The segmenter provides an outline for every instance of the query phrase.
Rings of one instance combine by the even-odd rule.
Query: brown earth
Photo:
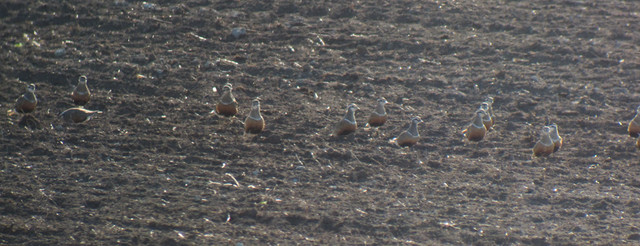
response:
[[[3,111],[0,182],[0,244],[52,245],[57,244],[249,245],[264,244],[462,244],[485,245],[508,244],[543,245],[640,244],[640,169],[633,139],[626,134],[626,126],[640,100],[639,76],[640,2],[630,1],[365,1],[205,1],[31,1],[0,1],[0,34],[2,38],[0,107]],[[74,105],[68,96],[80,75],[87,75],[94,96],[87,108],[105,111],[85,124],[63,125],[57,114]],[[470,143],[460,134],[486,96],[495,96],[496,127],[482,142]],[[551,157],[532,159],[531,150],[543,125],[556,121],[566,145]],[[21,115],[6,114],[28,83],[35,83],[40,101],[33,117],[19,123]],[[240,105],[239,116],[231,119],[211,114],[223,84],[231,82]],[[260,96],[268,128],[260,135],[243,135],[242,121],[247,115],[251,99]],[[349,102],[358,104],[360,129],[351,137],[329,137]],[[411,149],[400,149],[389,141],[407,127],[410,116],[422,116],[421,141]],[[363,123],[380,96],[388,98],[390,121],[378,130],[366,129]],[[232,37],[232,28],[246,28],[246,36]]]

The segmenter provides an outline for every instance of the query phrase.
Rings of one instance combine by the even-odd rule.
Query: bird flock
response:
[[[94,115],[102,113],[102,111],[85,109],[84,106],[91,100],[91,94],[87,85],[87,77],[83,75],[80,77],[77,85],[70,95],[72,100],[76,106],[63,111],[60,115],[64,122],[69,123],[81,123],[90,120]],[[36,94],[35,95],[36,88],[35,84],[29,84],[27,87],[27,91],[16,100],[15,108],[15,112],[23,114],[28,114],[35,111],[38,101]]]
[[[87,77],[83,75],[79,77],[77,85],[70,95],[72,100],[76,106],[63,111],[60,115],[65,123],[82,123],[89,120],[94,116],[102,111],[85,109],[91,98],[91,93],[87,84]],[[489,131],[494,128],[495,120],[493,109],[494,97],[488,97],[475,112],[469,124],[462,133],[469,141],[476,142],[483,140]],[[560,150],[564,141],[559,133],[557,124],[553,123],[542,127],[539,138],[532,149],[533,157],[546,157]],[[355,115],[356,111],[360,109],[355,103],[347,104],[346,113],[335,126],[330,136],[344,136],[354,133],[358,128]],[[228,83],[223,86],[223,93],[215,107],[215,113],[227,117],[234,117],[238,112],[238,103],[233,94],[232,84]],[[400,147],[412,147],[420,140],[418,125],[424,121],[419,116],[413,116],[408,127],[392,140]],[[260,134],[265,128],[265,121],[260,111],[260,98],[255,98],[252,102],[250,112],[244,122],[245,133]],[[28,114],[35,111],[38,101],[35,93],[36,89],[35,83],[26,86],[26,92],[17,98],[14,111],[21,114]],[[388,116],[385,106],[389,102],[384,98],[379,98],[367,121],[369,127],[381,127],[387,122]],[[640,150],[640,106],[638,106],[634,118],[629,122],[628,132],[631,137],[636,138],[635,146]]]

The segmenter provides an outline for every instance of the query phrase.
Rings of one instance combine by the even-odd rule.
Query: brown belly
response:
[[[562,147],[563,143],[562,138],[560,138],[560,139],[554,142],[554,148],[553,152],[555,153],[556,152]]]
[[[420,137],[416,137],[412,136],[406,132],[403,132],[397,139],[396,141],[399,146],[402,147],[410,147],[414,145],[418,142],[419,138]]]
[[[263,131],[265,124],[263,120],[256,120],[251,118],[247,118],[245,122],[245,132],[253,134],[257,134]]]
[[[79,123],[83,122],[87,120],[87,116],[83,114],[79,113],[72,115],[72,119],[74,123]]]
[[[385,124],[387,120],[387,116],[383,116],[374,115],[370,116],[368,123],[371,127],[377,127],[381,126]]]
[[[493,120],[486,120],[488,121],[483,121],[483,123],[486,129],[489,130],[492,128],[493,124]]]
[[[18,101],[16,104],[15,110],[20,113],[30,113],[34,111],[36,107],[37,103],[33,103],[28,101],[21,98]]]
[[[640,136],[640,125],[638,125],[635,121],[631,121],[629,124],[628,128],[628,132],[630,136],[636,138],[639,136]]]
[[[81,95],[74,92],[75,93],[72,93],[71,97],[74,103],[74,104],[82,106],[86,105],[89,102],[90,98],[90,94],[87,94]]]
[[[219,114],[227,117],[236,115],[238,111],[236,105],[232,104],[225,105],[223,104],[217,104],[216,107],[216,112]]]
[[[483,127],[476,127],[472,125],[466,130],[465,135],[470,141],[479,141],[483,139],[486,133],[486,129]]]
[[[342,120],[337,126],[335,131],[334,134],[335,135],[347,135],[352,133],[356,131],[358,125],[352,124],[344,120]]]
[[[545,146],[545,145],[539,142],[534,146],[533,150],[533,154],[537,157],[548,156],[554,152],[554,145]]]
[[[63,113],[63,117],[64,121],[71,123],[80,123],[85,121],[87,117],[86,114],[83,113],[78,111],[67,111]]]

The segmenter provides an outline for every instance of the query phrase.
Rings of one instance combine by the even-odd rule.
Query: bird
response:
[[[640,135],[640,107],[639,105],[636,109],[636,114],[632,120],[630,122],[628,128],[628,132],[630,136],[634,138],[638,138]]]
[[[553,152],[555,153],[556,152],[562,147],[563,141],[562,137],[559,134],[557,124],[553,123],[554,124],[549,125],[551,131],[550,133],[550,137],[552,140],[554,144],[554,148]]]
[[[340,121],[336,126],[334,131],[333,134],[335,136],[347,135],[352,133],[356,131],[357,127],[357,125],[355,117],[355,113],[359,108],[357,105],[352,103],[347,106],[347,111],[343,118]]]
[[[244,124],[245,128],[245,132],[248,133],[257,134],[263,131],[265,126],[265,122],[260,112],[260,103],[259,99],[254,99],[252,102],[251,110],[249,115],[246,119]]]
[[[373,112],[371,114],[368,120],[368,122],[369,126],[374,127],[379,127],[385,124],[387,120],[388,117],[384,106],[389,102],[386,99],[382,97],[382,98],[377,99],[377,103],[375,108]]]
[[[396,143],[401,147],[410,147],[416,144],[420,138],[420,136],[417,128],[418,124],[423,122],[423,121],[420,117],[416,116],[411,118],[411,123],[409,127],[399,135],[396,139]]]
[[[27,88],[27,92],[26,92],[18,98],[17,98],[15,106],[15,111],[19,113],[30,113],[34,111],[37,105],[38,100],[37,99],[35,92],[36,88],[35,84],[30,84],[25,88]]]
[[[491,119],[491,125],[493,126],[495,122],[495,117],[493,109],[494,98],[490,96],[481,104],[486,104],[486,106],[485,107],[489,108],[487,109],[486,110],[489,115],[490,115]],[[481,106],[482,108],[482,105]]]
[[[494,121],[492,116],[490,112],[491,108],[490,104],[487,102],[483,102],[480,107],[479,109],[483,110],[486,112],[483,116],[482,120],[484,125],[487,130],[491,130],[493,126]]]
[[[473,141],[479,141],[483,139],[487,131],[487,130],[483,122],[483,118],[486,113],[487,115],[486,111],[482,110],[477,110],[473,119],[471,123],[468,127],[468,128],[463,131],[464,136],[466,136],[468,140]]]
[[[229,117],[232,116],[236,115],[238,112],[238,104],[235,98],[232,93],[232,84],[228,83],[224,85],[223,90],[224,91],[221,98],[219,102],[216,106],[216,112],[221,115]]]
[[[534,145],[533,150],[533,155],[536,157],[548,156],[554,152],[554,145],[553,141],[550,136],[551,132],[551,127],[547,126],[544,126],[541,132],[539,141]]]
[[[89,110],[79,106],[77,107],[70,108],[64,111],[60,114],[64,121],[68,123],[80,123],[85,122],[91,119],[95,114],[99,114],[103,112],[102,111],[94,110]]]
[[[71,97],[74,103],[75,104],[79,106],[85,106],[89,101],[91,97],[91,94],[87,85],[87,78],[84,74],[78,78],[78,83],[74,90],[71,94]]]

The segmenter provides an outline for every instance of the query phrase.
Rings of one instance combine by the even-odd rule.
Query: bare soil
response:
[[[626,127],[640,101],[639,73],[640,1],[396,1],[224,0],[148,1],[38,1],[0,0],[0,33],[2,49],[0,60],[1,157],[0,174],[0,244],[54,245],[58,244],[137,245],[377,244],[530,245],[640,244],[640,167],[633,139],[626,134]],[[87,75],[93,97],[86,108],[105,112],[82,124],[63,124],[58,114],[73,105],[69,95],[80,75]],[[496,125],[480,143],[469,143],[461,133],[485,97],[493,95]],[[557,122],[565,147],[548,158],[532,158],[531,150],[543,125]],[[225,83],[233,83],[240,110],[238,117],[226,118],[211,113]],[[360,128],[351,137],[328,136],[350,102],[362,108],[356,115]],[[30,83],[36,84],[39,103],[36,111],[20,121],[23,116],[6,113]],[[243,123],[254,97],[260,97],[267,130],[258,135],[243,135]],[[413,148],[398,148],[391,140],[407,127],[411,116],[421,116],[425,121],[419,128],[422,138]],[[363,126],[378,97],[388,98],[389,122],[377,130]],[[232,36],[233,28],[245,28],[245,35]]]

